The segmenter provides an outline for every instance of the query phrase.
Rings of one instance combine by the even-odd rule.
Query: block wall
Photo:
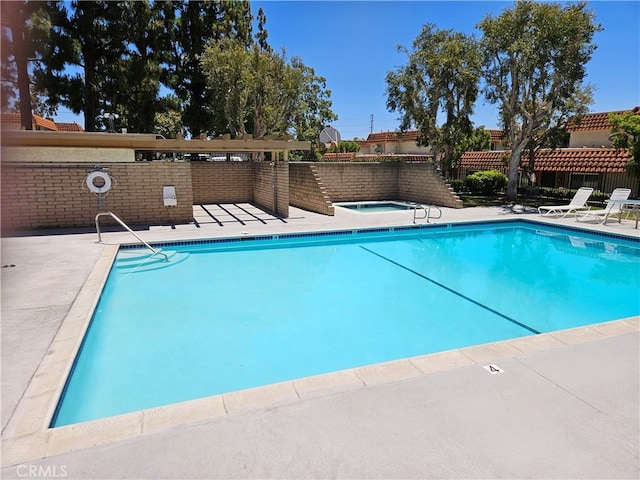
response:
[[[332,202],[349,201],[384,200],[397,199],[398,163],[334,163],[330,162],[322,163],[316,161],[313,165],[320,178]]]
[[[253,162],[191,162],[193,197],[194,204],[231,203],[253,203]]]
[[[405,163],[399,164],[398,187],[398,199],[413,202],[443,206],[453,208],[463,208],[463,201],[458,197],[452,189],[437,172],[432,165],[424,163]]]
[[[322,200],[318,192],[324,191],[330,202],[380,200],[403,200],[462,209],[462,202],[452,189],[430,164],[422,162],[418,163],[370,163],[292,162],[290,166],[291,172],[292,205],[320,213],[330,214],[322,204]],[[315,191],[312,182],[316,182]]]
[[[282,217],[288,217],[289,213],[289,162],[253,162],[253,203],[268,212],[273,213]]]
[[[14,164],[3,160],[1,184],[1,222],[3,235],[16,231],[46,228],[81,227],[94,225],[96,214],[100,211],[110,210],[128,224],[133,225],[184,223],[191,221],[193,199],[191,185],[191,167],[189,163],[178,163],[158,162],[101,164],[114,180],[112,188],[104,199],[100,209],[96,195],[88,190],[84,179],[93,168],[85,164]],[[175,185],[178,205],[174,207],[164,207],[161,188],[166,185]],[[101,221],[106,224],[111,221],[105,218]]]
[[[296,162],[289,163],[289,173],[290,205],[310,211],[327,215],[334,215],[334,209],[326,189],[317,172],[315,166],[310,163]]]

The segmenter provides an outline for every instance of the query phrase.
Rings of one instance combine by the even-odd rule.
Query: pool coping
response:
[[[173,427],[240,415],[372,386],[410,380],[421,376],[463,367],[482,365],[503,358],[512,358],[532,353],[599,340],[640,331],[640,316],[636,316],[592,325],[496,342],[365,366],[207,397],[52,429],[49,426],[61,394],[120,246],[120,244],[106,246],[77,297],[27,388],[4,432],[2,463],[3,467],[91,447],[156,433]],[[459,224],[487,223],[487,221],[454,223]],[[549,225],[543,222],[527,221],[527,223]],[[583,233],[600,233],[577,228]],[[614,235],[626,239],[636,239],[623,235]]]

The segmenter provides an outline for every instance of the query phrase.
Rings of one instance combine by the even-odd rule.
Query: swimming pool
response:
[[[353,211],[364,213],[391,212],[395,212],[401,210],[413,210],[417,205],[398,201],[372,201],[368,202],[346,202],[334,203],[334,205]]]
[[[637,292],[640,285],[640,248],[639,241],[539,225],[532,222],[496,222],[481,224],[424,226],[356,231],[277,235],[159,245],[173,259],[166,264],[138,249],[122,249],[110,275],[52,423],[54,427],[177,402],[352,367],[637,315],[640,311]]]

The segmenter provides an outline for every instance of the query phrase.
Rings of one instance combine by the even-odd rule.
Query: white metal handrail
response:
[[[157,250],[152,247],[140,237],[128,226],[112,212],[108,211],[106,212],[101,212],[96,215],[95,220],[96,229],[98,234],[98,242],[102,242],[101,238],[101,234],[99,224],[99,218],[102,216],[110,216],[142,243],[145,246],[152,251],[154,255],[157,254],[165,256],[165,261],[169,260],[166,254]]]
[[[421,220],[426,219],[426,223],[429,223],[429,218],[434,218],[438,219],[442,217],[442,213],[441,209],[437,206],[432,205],[428,206],[417,204],[414,206],[413,217],[413,223],[415,224],[417,220]],[[431,208],[437,209],[439,213],[439,217],[431,217]],[[418,208],[425,212],[423,217],[417,217]]]

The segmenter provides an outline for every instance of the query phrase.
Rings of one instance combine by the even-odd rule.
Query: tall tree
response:
[[[106,99],[113,93],[113,88],[109,88],[112,69],[120,60],[126,49],[125,38],[128,33],[123,18],[123,9],[121,3],[101,0],[88,1],[72,0],[68,11],[66,2],[53,1],[47,2],[52,23],[50,48],[44,54],[43,68],[36,69],[35,74],[39,90],[47,92],[50,104],[54,105],[63,104],[76,114],[84,113],[85,130],[90,132],[95,131],[101,112],[111,105]]]
[[[587,10],[585,2],[571,3],[564,6],[554,3],[540,3],[527,0],[520,0],[512,9],[506,10],[497,17],[488,16],[478,24],[483,33],[484,76],[486,83],[485,95],[488,101],[499,105],[501,120],[511,147],[507,196],[513,200],[517,197],[518,168],[525,149],[533,150],[545,140],[544,132],[564,124],[570,116],[585,112],[590,99],[589,87],[582,85],[586,74],[586,66],[597,46],[592,42],[594,34],[602,28],[595,23],[593,14]]]
[[[624,114],[609,114],[609,121],[613,127],[613,132],[610,137],[615,148],[625,148],[629,150],[630,158],[626,167],[627,172],[640,180],[640,107],[636,107],[633,111],[622,113]]]
[[[436,159],[445,173],[449,171],[453,163],[455,146],[465,137],[472,133],[472,124],[470,118],[479,90],[479,81],[481,65],[480,51],[474,38],[451,30],[437,30],[433,24],[426,24],[413,43],[413,51],[409,52],[404,46],[397,46],[398,50],[407,53],[408,57],[407,65],[387,74],[387,108],[391,111],[398,111],[402,113],[400,127],[402,131],[409,130],[414,124],[420,133],[417,144],[426,146],[431,145],[434,150]],[[440,126],[438,117],[444,113],[444,121]]]
[[[112,85],[109,90],[114,93],[104,101],[111,103],[108,109],[120,115],[120,124],[131,132],[150,133],[154,131],[156,113],[162,110],[159,94],[162,66],[168,59],[170,44],[167,34],[168,26],[165,20],[166,8],[169,4],[145,0],[128,0],[121,2],[122,12],[122,21],[128,30],[127,39],[127,47],[121,58],[111,66],[108,80]]]
[[[29,73],[32,63],[39,59],[39,50],[47,41],[47,19],[43,12],[43,3],[30,1],[15,1],[2,3],[2,44],[0,49],[1,57],[2,111],[13,110],[16,100],[21,116],[21,127],[28,130],[32,130],[32,105],[31,78]]]
[[[235,137],[250,133],[256,137],[267,135],[285,135],[295,133],[297,127],[308,128],[309,124],[314,122],[319,128],[323,122],[336,116],[331,112],[326,90],[323,91],[324,79],[317,77],[298,57],[288,61],[284,52],[280,54],[270,49],[264,51],[257,43],[247,48],[231,38],[209,43],[201,59],[202,70],[207,77],[209,90],[215,103],[223,108],[225,123],[224,128]]]
[[[193,1],[181,0],[172,3],[175,9],[173,18],[167,18],[173,27],[170,36],[172,44],[171,56],[163,82],[171,88],[183,104],[183,121],[190,134],[195,136],[201,133],[214,134],[220,129],[219,114],[216,110],[210,94],[206,87],[206,78],[200,67],[200,58],[204,52],[205,47],[209,42],[229,38],[235,39],[241,44],[247,47],[252,43],[251,11],[249,1]]]
[[[299,72],[302,83],[296,103],[296,108],[293,119],[293,126],[297,140],[308,141],[312,142],[312,147],[319,142],[319,134],[325,126],[338,119],[337,115],[332,111],[331,92],[326,85],[326,78],[317,75],[312,67],[305,65],[301,57],[293,57],[291,61],[291,67]]]

